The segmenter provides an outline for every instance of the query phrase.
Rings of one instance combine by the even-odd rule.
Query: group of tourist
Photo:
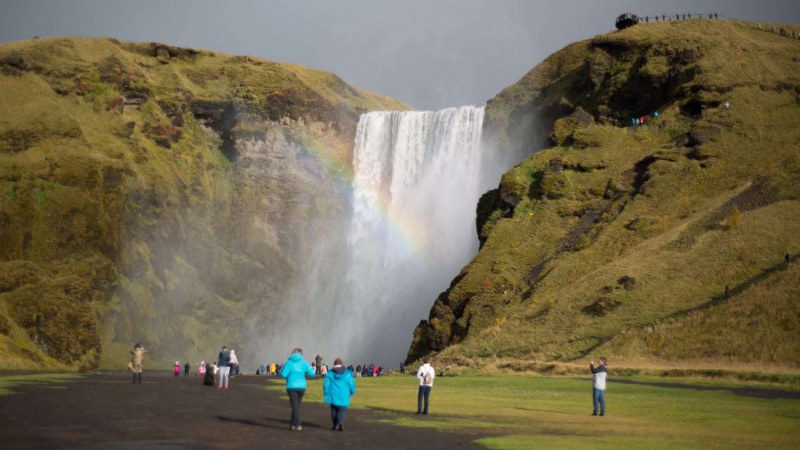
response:
[[[351,397],[357,392],[353,374],[372,371],[374,377],[382,371],[372,365],[358,365],[356,373],[351,366],[345,366],[342,358],[335,358],[333,367],[329,371],[319,354],[311,364],[303,359],[303,349],[295,348],[285,363],[281,365],[271,363],[258,369],[264,373],[273,373],[277,371],[286,381],[286,389],[291,408],[290,431],[302,431],[300,415],[301,403],[306,391],[308,378],[323,377],[323,394],[324,402],[329,404],[332,423],[332,430],[343,431],[347,410],[351,403]],[[215,369],[212,364],[201,363],[198,375],[203,374],[206,380],[210,374],[213,386],[214,371],[219,373],[219,389],[227,389],[229,385],[229,375],[232,366],[238,367],[238,361],[234,351],[223,346],[218,356]],[[417,409],[416,414],[427,415],[429,408],[429,399],[436,374],[429,358],[425,358],[416,373],[418,381]],[[594,361],[590,361],[590,370],[593,375],[593,415],[605,416],[605,401],[604,396],[607,372],[607,362],[605,357],[601,357],[597,368]],[[143,370],[143,358],[146,351],[142,345],[137,343],[131,352],[132,358],[127,368],[132,371],[134,384],[140,384]],[[180,374],[180,364],[177,360],[175,366],[176,377]],[[189,363],[185,364],[185,377],[188,373]],[[401,372],[406,368],[401,365]]]

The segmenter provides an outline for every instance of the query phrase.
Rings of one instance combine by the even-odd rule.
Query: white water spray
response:
[[[302,345],[309,356],[320,352],[328,362],[338,355],[353,365],[372,362],[395,368],[405,358],[416,326],[421,319],[426,319],[433,302],[477,252],[478,242],[475,227],[476,205],[482,193],[497,186],[500,176],[513,162],[510,157],[488,153],[480,146],[484,108],[467,106],[434,112],[371,112],[361,116],[355,138],[352,214],[344,243],[339,235],[319,236],[317,252],[303,282],[293,290],[273,326],[267,346],[280,357],[293,346]]]

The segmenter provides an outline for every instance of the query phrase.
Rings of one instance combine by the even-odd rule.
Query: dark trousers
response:
[[[598,405],[600,409],[600,414],[604,414],[605,408],[604,394],[604,390],[593,388],[593,413],[596,414],[598,413]]]
[[[338,427],[341,423],[342,426],[346,417],[347,407],[343,406],[339,406],[331,404],[331,414],[332,422],[334,427]]]
[[[134,372],[133,375],[133,384],[141,384],[142,380],[142,373],[140,372],[138,373]]]
[[[288,394],[292,410],[291,423],[290,421],[291,426],[301,426],[300,417],[300,407],[302,399],[304,395],[305,391],[304,389],[287,389],[287,394]]]
[[[431,386],[419,386],[418,399],[418,405],[417,412],[427,414],[428,410],[429,401],[429,397],[431,390]],[[423,400],[424,402],[424,410],[423,407]]]

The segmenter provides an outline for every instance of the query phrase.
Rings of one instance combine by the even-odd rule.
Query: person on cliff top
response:
[[[144,356],[147,352],[145,348],[140,343],[136,343],[134,349],[130,352],[132,355],[131,361],[128,365],[129,370],[133,373],[133,384],[141,384],[142,380],[143,364],[143,360]]]
[[[590,370],[593,375],[593,415],[598,416],[598,405],[599,407],[599,416],[604,416],[605,412],[605,404],[604,395],[606,387],[607,369],[607,359],[604,357],[600,357],[598,367],[595,367],[593,359],[590,363]]]
[[[435,371],[430,362],[430,358],[425,358],[423,361],[423,365],[419,368],[416,375],[419,381],[418,399],[417,406],[417,410],[416,414],[428,414],[429,398],[435,376]]]
[[[296,347],[281,369],[281,377],[286,379],[286,387],[292,410],[290,425],[291,431],[300,431],[302,428],[300,417],[300,406],[307,387],[306,376],[310,377],[314,377],[315,373],[314,369],[302,358],[302,349]]]
[[[351,371],[345,367],[341,358],[336,358],[334,362],[334,366],[329,370],[324,380],[323,386],[324,402],[330,404],[331,408],[331,417],[333,425],[332,430],[343,431],[343,426],[346,416],[347,409],[351,402],[351,396],[356,393],[356,386]]]

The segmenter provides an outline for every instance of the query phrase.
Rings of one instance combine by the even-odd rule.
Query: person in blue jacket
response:
[[[323,386],[324,402],[331,404],[331,416],[333,424],[332,430],[342,431],[347,409],[350,404],[350,397],[356,393],[356,386],[351,371],[345,367],[341,358],[336,358],[332,369],[328,371],[327,375],[324,380]]]
[[[316,374],[311,367],[302,357],[302,349],[296,347],[281,369],[281,376],[287,380],[286,387],[292,410],[290,426],[291,431],[298,431],[302,430],[300,419],[300,405],[307,386],[306,376],[312,377]]]

